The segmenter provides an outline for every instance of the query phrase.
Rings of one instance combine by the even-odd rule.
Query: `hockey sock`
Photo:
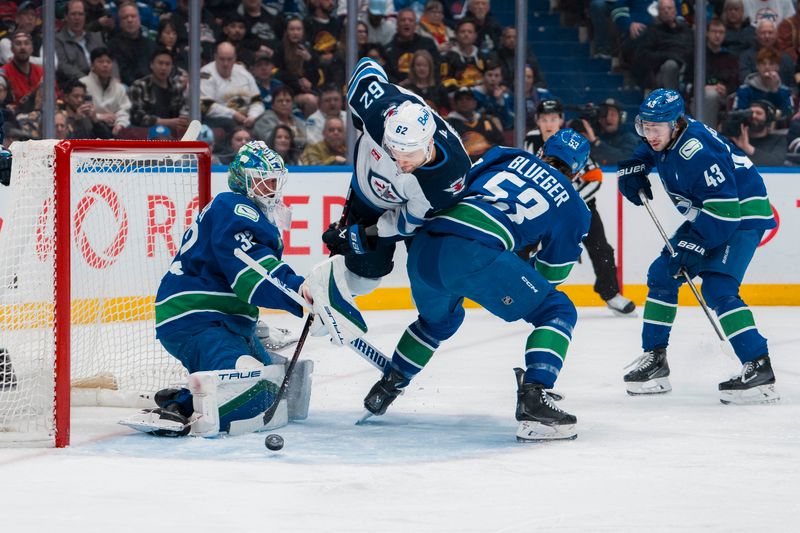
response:
[[[677,294],[650,291],[645,302],[642,333],[642,346],[644,351],[650,351],[657,347],[664,347],[668,345],[671,329],[677,313]]]
[[[526,342],[525,361],[527,369],[525,373],[525,382],[534,382],[542,384],[546,388],[552,388],[563,365],[571,340],[571,333],[561,322],[553,321],[537,327],[529,336]]]
[[[401,373],[410,379],[415,375],[421,371],[431,358],[435,351],[439,347],[440,342],[424,332],[418,321],[411,324],[406,330],[402,336],[393,354],[392,363]]]

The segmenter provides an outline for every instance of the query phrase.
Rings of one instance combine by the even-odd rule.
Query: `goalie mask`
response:
[[[385,121],[384,128],[383,146],[389,155],[399,162],[403,160],[414,160],[421,161],[417,167],[427,162],[431,155],[433,145],[432,141],[436,127],[432,110],[427,106],[406,101],[396,108],[390,109]],[[410,172],[405,169],[400,169],[406,172]]]
[[[281,203],[282,191],[287,179],[287,169],[280,155],[272,150],[262,141],[251,141],[242,146],[229,167],[228,184],[231,191],[245,195],[256,203],[264,213],[270,216],[271,212]]]

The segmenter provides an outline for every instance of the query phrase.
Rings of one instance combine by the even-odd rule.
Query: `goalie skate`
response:
[[[296,344],[300,337],[288,329],[268,326],[265,322],[259,320],[256,325],[256,335],[264,347],[269,351],[277,351]]]
[[[750,362],[745,363],[740,374],[727,381],[719,383],[720,400],[723,404],[746,405],[777,403],[780,399],[780,395],[775,388],[775,378],[768,354]]]
[[[624,376],[627,393],[632,395],[664,394],[672,390],[668,377],[670,372],[666,357],[666,349],[658,348],[643,354],[631,363],[628,368],[634,368]]]
[[[145,409],[128,418],[117,422],[121,425],[127,426],[138,431],[158,436],[171,437],[179,437],[187,435],[190,431],[189,419],[169,409],[155,408],[153,409]]]

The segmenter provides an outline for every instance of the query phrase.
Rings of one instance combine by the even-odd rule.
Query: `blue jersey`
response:
[[[776,226],[763,179],[750,159],[737,147],[703,124],[687,117],[688,126],[669,149],[659,152],[655,151],[644,141],[635,149],[633,158],[645,163],[648,171],[656,168],[666,191],[681,214],[687,219],[709,249],[719,246],[728,240],[736,229],[749,229],[766,230]]]
[[[243,195],[231,192],[218,194],[202,211],[183,237],[180,249],[162,280],[156,295],[156,332],[159,339],[180,330],[202,328],[203,324],[214,322],[224,324],[233,331],[248,337],[253,334],[260,307],[286,310],[302,317],[302,309],[251,268],[234,255],[234,250],[239,247],[290,288],[297,290],[303,281],[288,265],[281,261],[283,246],[280,231],[259,209],[255,203]]]
[[[582,252],[581,242],[588,232],[591,213],[567,177],[534,155],[522,150],[496,147],[485,154],[470,170],[468,191],[465,198],[455,206],[436,215],[426,226],[429,231],[463,236],[500,249],[516,251],[535,243],[542,244],[533,261],[537,270],[552,283],[563,283]]]
[[[377,223],[378,237],[395,240],[412,235],[432,213],[454,205],[465,193],[467,175],[471,162],[457,133],[433,111],[436,130],[434,135],[435,157],[433,161],[417,169],[411,174],[401,173],[383,146],[384,122],[390,111],[407,101],[426,105],[419,96],[390,83],[382,67],[372,59],[364,58],[358,63],[349,82],[347,96],[355,127],[362,132],[356,147],[355,168],[351,186],[360,199],[381,213]]]

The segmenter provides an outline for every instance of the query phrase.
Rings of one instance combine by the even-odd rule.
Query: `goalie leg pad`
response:
[[[367,331],[367,326],[362,315],[355,304],[346,280],[346,269],[343,256],[334,256],[314,267],[307,278],[307,283],[314,301],[313,309],[326,327],[332,338],[332,342],[338,346],[342,346],[364,335]]]
[[[301,420],[305,420],[308,416],[312,382],[312,376],[314,365],[313,361],[309,360],[302,360],[297,362],[290,378],[286,391],[286,395],[288,411],[288,418],[290,421]]]
[[[263,414],[274,400],[285,373],[283,364],[240,369],[197,372],[190,375],[189,386],[193,397],[194,413],[192,417],[192,431],[195,436],[214,437],[221,433],[236,435],[280,427],[288,423],[287,403],[283,401],[267,427],[263,423]]]

